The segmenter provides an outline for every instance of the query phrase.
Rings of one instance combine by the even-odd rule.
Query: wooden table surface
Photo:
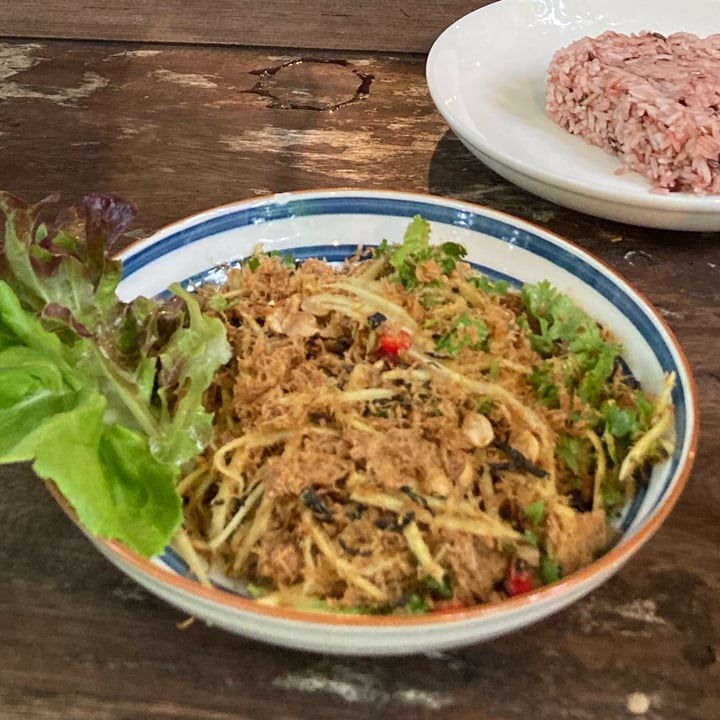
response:
[[[434,107],[425,85],[423,47],[411,54],[312,49],[306,51],[229,45],[167,44],[37,38],[22,28],[0,42],[0,187],[34,201],[58,189],[70,205],[89,192],[117,192],[138,200],[137,232],[147,234],[167,222],[210,206],[273,192],[342,186],[422,191],[461,198],[517,215],[568,237],[614,266],[659,308],[687,353],[699,389],[702,428],[696,463],[686,490],[662,529],[618,575],[567,610],[522,632],[459,650],[398,659],[342,658],[292,651],[255,642],[197,623],[180,630],[184,616],[142,590],[97,554],[26,466],[0,467],[0,720],[71,718],[77,720],[315,720],[356,718],[486,720],[611,720],[638,717],[654,720],[713,720],[720,717],[720,482],[717,469],[720,455],[720,233],[693,234],[642,229],[592,218],[545,202],[505,182],[477,161],[453,136]],[[274,75],[257,74],[299,59]],[[12,6],[33,11],[38,2]]]

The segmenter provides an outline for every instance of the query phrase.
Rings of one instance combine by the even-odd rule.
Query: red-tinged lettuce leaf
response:
[[[91,326],[107,323],[106,314],[112,316],[120,308],[115,293],[121,277],[122,264],[106,254],[107,246],[119,237],[135,215],[136,205],[122,198],[92,195],[85,198],[82,210],[74,208],[63,210],[51,226],[41,222],[41,216],[58,197],[54,195],[32,205],[6,193],[0,192],[0,207],[6,215],[0,270],[27,309],[41,311],[46,305],[57,304],[66,307],[79,323]]]
[[[15,292],[26,307],[40,309],[44,303],[44,290],[38,274],[38,266],[51,262],[51,256],[43,247],[43,239],[47,233],[38,228],[39,218],[44,208],[58,200],[58,195],[52,195],[37,203],[30,204],[8,193],[0,192],[0,207],[6,215],[7,221],[0,238],[0,272],[3,278],[11,284]]]
[[[120,264],[110,259],[107,251],[122,234],[132,221],[137,211],[136,204],[124,198],[94,194],[85,197],[83,206],[85,215],[85,258],[87,264],[95,274],[96,278],[101,279],[108,276],[108,266],[113,265],[113,272]]]

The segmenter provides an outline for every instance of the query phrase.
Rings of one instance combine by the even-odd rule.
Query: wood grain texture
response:
[[[20,41],[0,44],[0,187],[34,201],[58,189],[70,205],[89,192],[121,192],[139,201],[136,233],[144,235],[177,218],[217,204],[273,192],[343,186],[430,192],[469,200],[517,215],[568,237],[616,268],[656,305],[684,347],[695,374],[700,398],[702,430],[694,472],[680,501],[661,530],[613,579],[562,613],[514,635],[456,651],[402,659],[344,659],[274,648],[196,623],[181,631],[183,616],[129,581],[97,554],[25,465],[0,466],[0,720],[358,720],[378,716],[394,720],[629,720],[716,720],[720,699],[720,487],[716,470],[720,447],[720,233],[693,234],[642,229],[595,219],[540,200],[509,184],[479,163],[450,133],[426,93],[423,57],[315,51],[312,60],[347,62],[307,62],[301,84],[329,100],[347,98],[363,76],[373,76],[368,92],[333,112],[283,108],[253,90],[260,77],[255,71],[304,57],[286,50],[107,43]]]
[[[489,4],[494,0],[446,0],[440,3],[429,0],[366,0],[356,3],[339,0],[315,0],[309,3],[298,0],[272,0],[244,2],[217,0],[210,2],[171,0],[156,2],[133,0],[118,3],[34,1],[24,3],[2,0],[0,4],[0,36],[18,37],[115,40],[304,48],[387,51],[392,52],[427,52],[436,36],[453,22],[474,9]]]

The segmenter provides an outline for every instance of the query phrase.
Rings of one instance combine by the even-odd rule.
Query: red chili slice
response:
[[[394,355],[398,354],[399,351],[409,349],[412,345],[412,336],[406,331],[402,330],[398,333],[393,335],[387,334],[382,334],[380,338],[380,346],[386,353]]]
[[[518,560],[516,564],[512,562],[509,564],[504,584],[505,590],[510,597],[512,597],[530,592],[535,589],[535,582],[532,572],[522,560]]]
[[[505,588],[508,595],[512,597],[530,592],[534,589],[534,582],[532,576],[529,574],[516,574],[506,579]]]

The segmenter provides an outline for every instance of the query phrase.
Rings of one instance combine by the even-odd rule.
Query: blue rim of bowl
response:
[[[166,255],[223,232],[263,223],[310,216],[375,215],[410,218],[418,214],[433,223],[467,229],[513,245],[546,260],[579,278],[616,306],[622,305],[626,317],[650,345],[664,372],[675,372],[680,384],[684,378],[682,363],[668,337],[668,330],[661,325],[640,296],[590,254],[565,240],[501,213],[458,201],[443,204],[440,197],[434,203],[431,196],[410,197],[390,194],[298,194],[292,199],[283,198],[282,203],[272,196],[264,201],[243,203],[218,208],[219,214],[203,219],[202,215],[186,224],[171,226],[153,242],[128,255],[123,264],[123,279]],[[686,407],[683,389],[677,383],[674,389],[676,447],[664,474],[664,484],[648,514],[665,501],[683,456],[690,444],[687,433],[690,408]],[[350,245],[292,247],[293,256],[300,260],[309,257],[323,257],[330,261],[341,260],[348,256]],[[624,532],[632,525],[645,498],[647,487],[641,487],[622,517],[620,529]],[[178,574],[187,575],[187,564],[169,547],[158,559]],[[475,266],[494,277],[506,279],[517,285],[518,279],[481,266]],[[190,283],[201,281],[214,270],[210,268],[183,280]]]

